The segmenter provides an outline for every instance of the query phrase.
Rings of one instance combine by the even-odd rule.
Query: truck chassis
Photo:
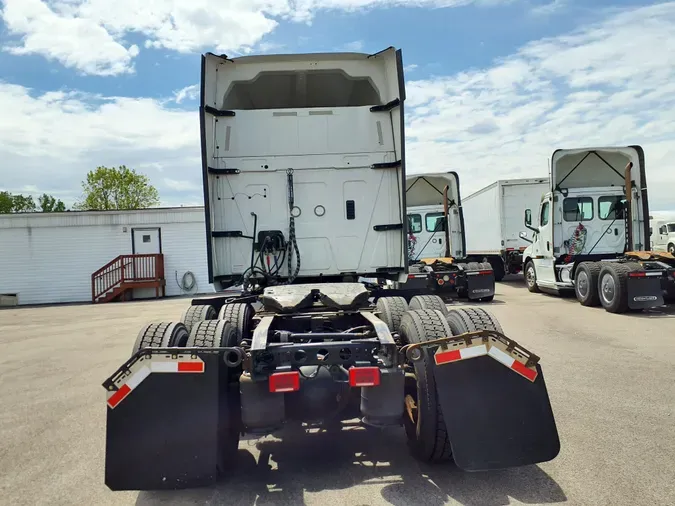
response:
[[[111,490],[179,489],[211,484],[227,474],[242,434],[272,434],[289,424],[305,426],[359,418],[365,427],[404,426],[412,455],[425,462],[452,460],[465,471],[498,469],[547,461],[555,458],[561,448],[539,358],[505,335],[497,319],[481,308],[448,309],[438,295],[414,296],[409,303],[403,298],[374,292],[359,283],[314,284],[267,287],[261,295],[219,296],[220,308],[195,298],[179,321],[147,324],[140,332],[130,358],[103,383],[107,397],[105,481]]]

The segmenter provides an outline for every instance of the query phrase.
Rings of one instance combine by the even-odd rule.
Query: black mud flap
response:
[[[629,276],[627,282],[627,289],[628,307],[632,310],[647,309],[662,306],[664,302],[662,286],[662,280],[663,274],[656,276],[633,277]]]
[[[559,454],[560,444],[558,433],[540,365],[536,365],[537,376],[533,382],[488,356],[480,356],[470,359],[434,366],[437,392],[448,433],[454,459],[458,467],[466,471],[480,471],[506,468],[534,464],[551,460]]]
[[[227,418],[229,394],[219,391],[227,388],[227,382],[218,381],[225,367],[221,354],[212,351],[178,356],[154,352],[144,355],[142,350],[131,359],[103,384],[107,391],[107,414],[105,468],[105,483],[112,490],[141,490],[174,489],[208,485],[217,481],[217,468],[219,419]]]
[[[467,293],[468,299],[473,300],[480,299],[486,297],[493,296],[495,292],[495,280],[494,273],[490,271],[484,271],[487,273],[482,273],[482,271],[466,271]]]

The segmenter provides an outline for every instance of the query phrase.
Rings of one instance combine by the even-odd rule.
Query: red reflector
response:
[[[519,361],[515,360],[512,366],[512,369],[518,372],[527,378],[531,381],[534,381],[537,375],[537,371],[528,368]]]
[[[131,388],[127,384],[124,384],[108,399],[108,403],[112,409],[115,407],[131,392]]]
[[[438,279],[437,281],[438,285],[442,285],[444,284],[444,280],[442,279]]]
[[[299,372],[296,371],[273,373],[269,378],[269,391],[278,393],[291,392],[299,390],[300,384],[300,377]]]
[[[491,274],[494,272],[490,270],[482,270],[484,271],[479,271],[480,276],[481,275],[486,275]]]
[[[353,367],[349,369],[349,382],[351,387],[365,387],[378,386],[380,383],[380,371],[378,367]]]
[[[204,362],[178,362],[178,372],[204,372]]]
[[[414,279],[415,277],[415,275],[411,274],[409,274],[408,277],[408,279]]]
[[[646,272],[644,271],[639,271],[637,272],[631,272],[627,275],[630,277],[646,277]]]

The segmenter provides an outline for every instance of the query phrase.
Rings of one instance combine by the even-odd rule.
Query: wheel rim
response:
[[[602,279],[601,286],[601,295],[603,300],[607,305],[611,304],[615,297],[616,292],[616,288],[614,279],[609,273],[605,273]]]
[[[671,245],[672,246],[669,246],[668,250],[671,254],[675,254],[675,246]]]
[[[588,277],[585,271],[578,272],[576,287],[577,286],[578,291],[579,295],[584,298],[588,295],[589,285]]]
[[[536,277],[535,272],[533,266],[529,266],[527,269],[526,275],[526,279],[528,286],[533,287],[536,280]]]

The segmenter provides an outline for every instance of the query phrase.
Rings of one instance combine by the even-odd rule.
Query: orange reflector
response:
[[[380,383],[380,371],[378,367],[353,367],[349,369],[349,383],[351,387],[367,387],[378,386]]]
[[[300,377],[299,372],[296,371],[273,373],[269,378],[269,391],[277,393],[292,392],[299,390],[300,384]]]

